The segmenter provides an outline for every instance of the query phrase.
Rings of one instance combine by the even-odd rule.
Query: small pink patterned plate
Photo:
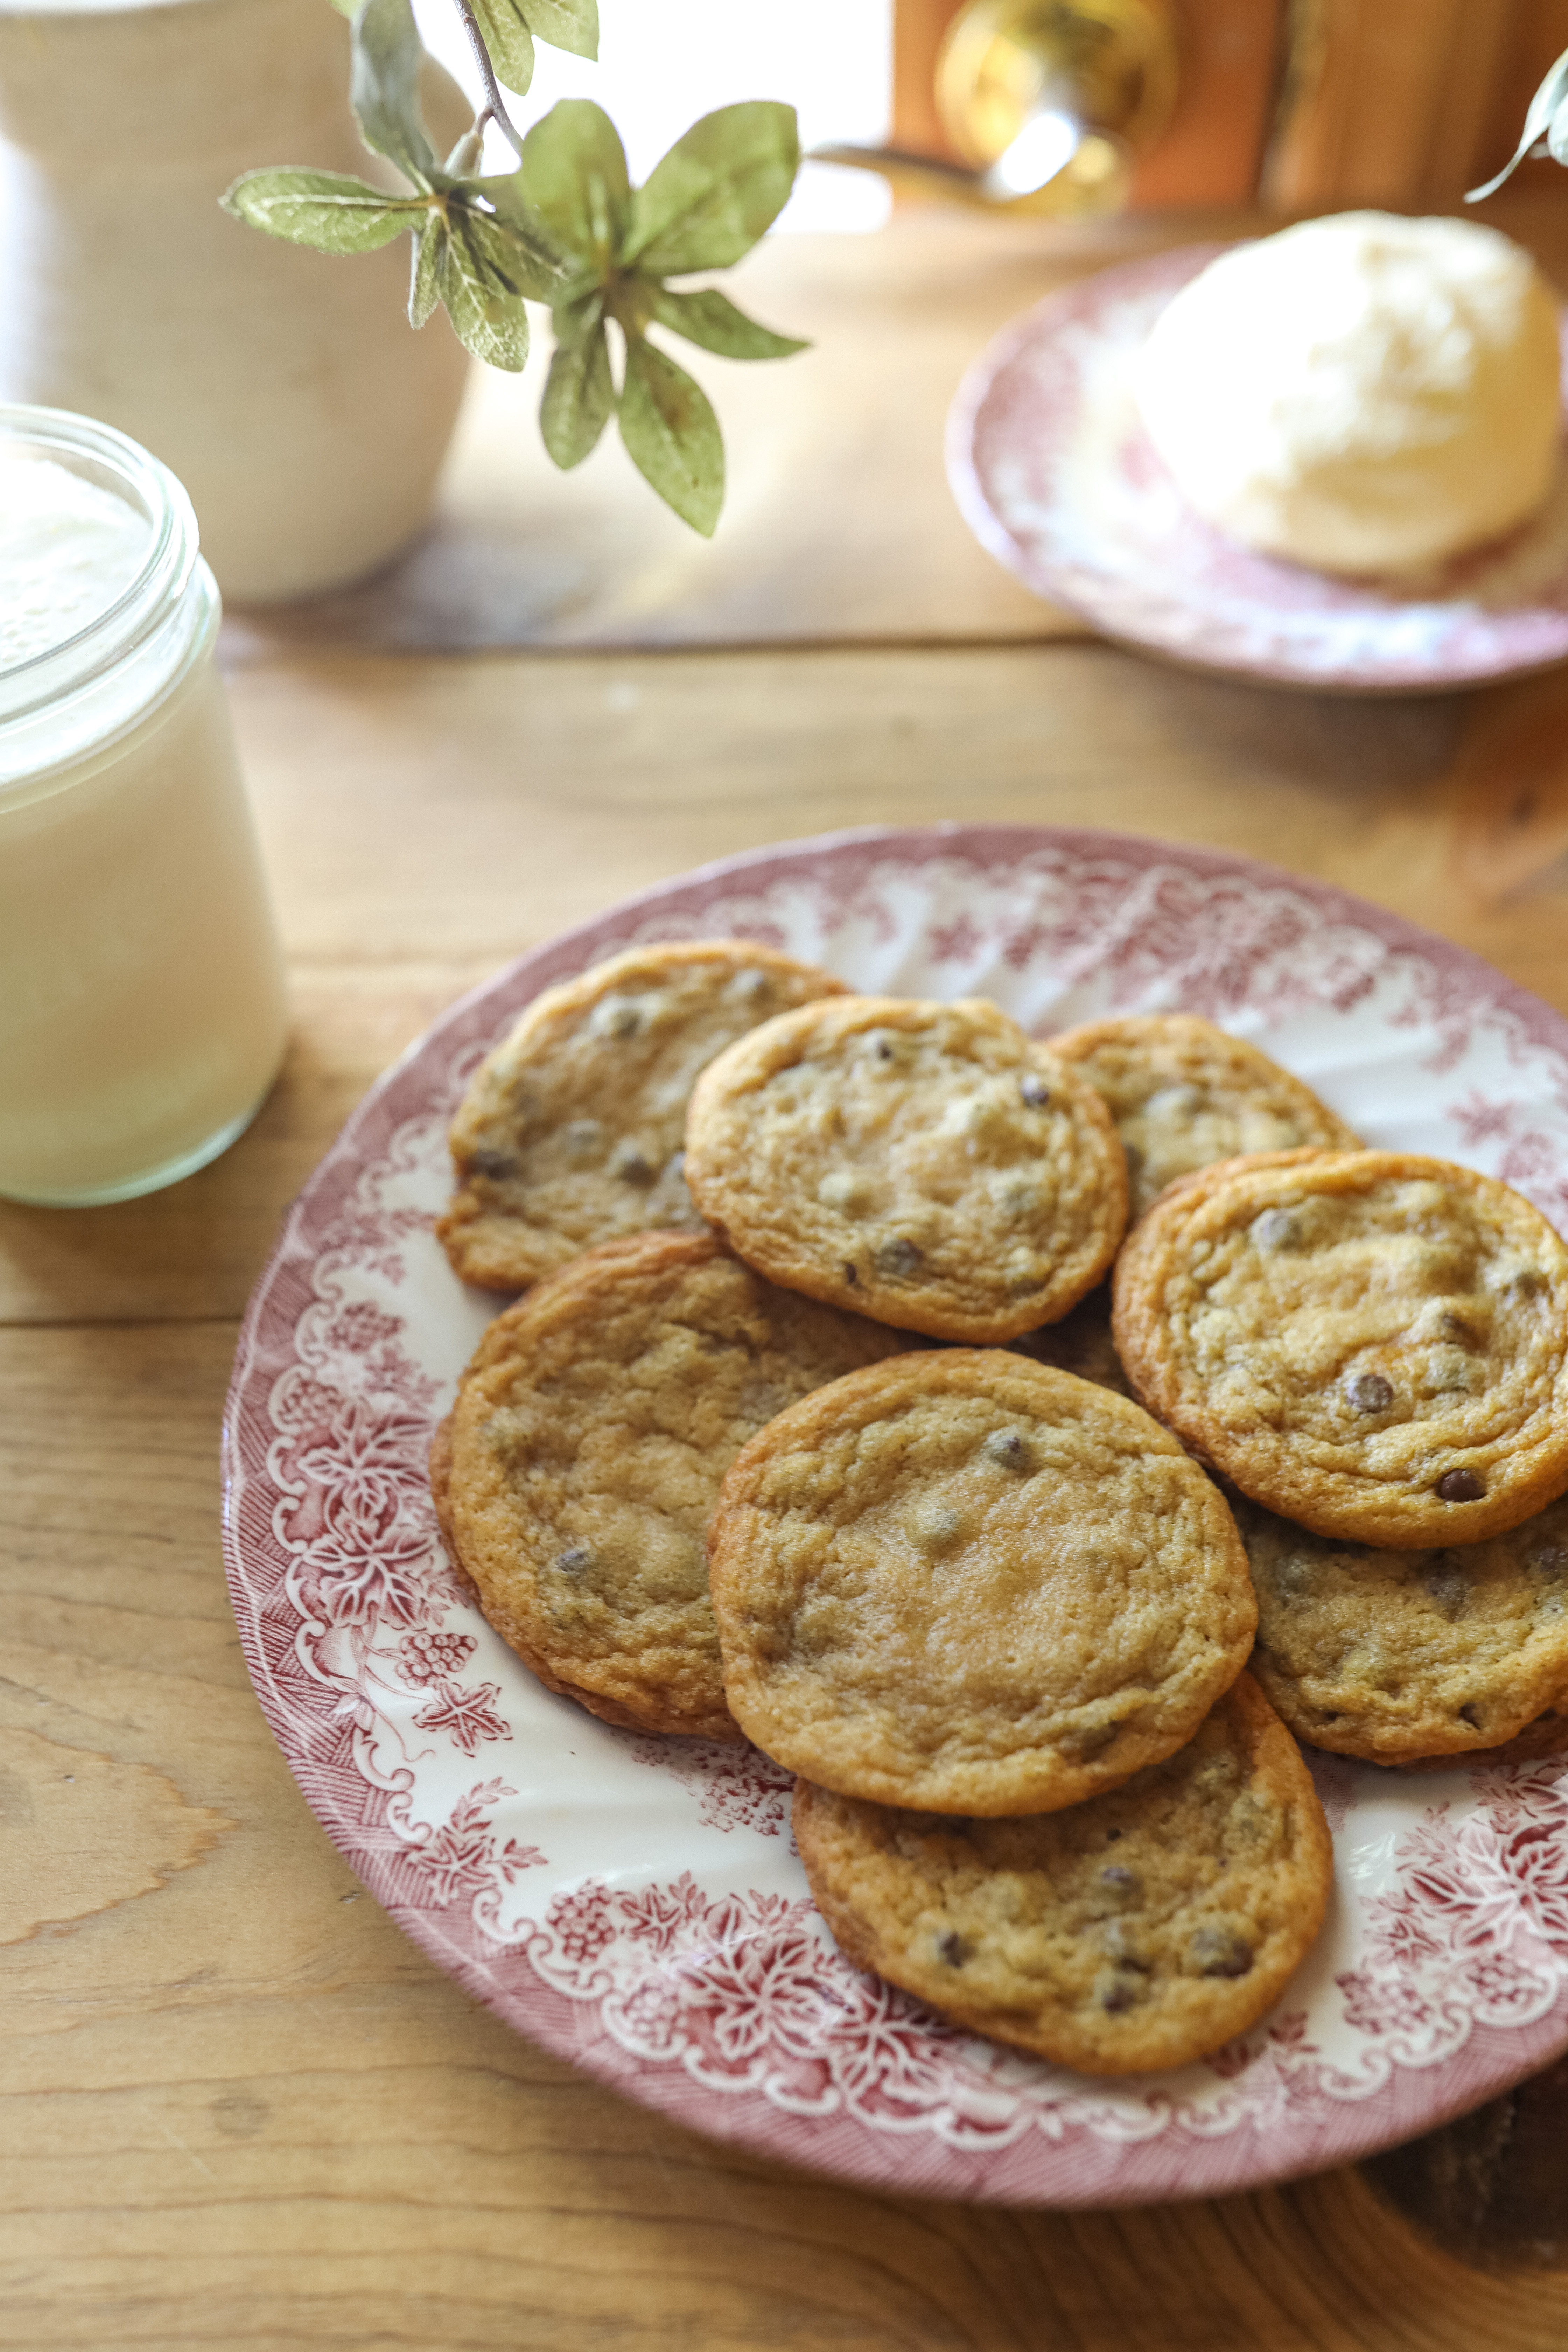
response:
[[[1442,690],[1541,669],[1568,656],[1568,470],[1540,516],[1507,539],[1420,576],[1379,583],[1349,582],[1254,554],[1204,522],[1187,507],[1140,425],[1130,384],[1133,359],[1169,299],[1224,247],[1205,244],[1105,270],[1054,293],[1001,333],[968,371],[949,415],[948,477],[962,512],[983,545],[1035,592],[1078,613],[1106,635],[1189,666],[1319,690],[1372,692]]]
[[[542,1689],[468,1603],[447,1569],[424,1478],[428,1439],[495,1302],[458,1286],[430,1229],[449,1186],[444,1129],[474,1064],[537,991],[633,942],[739,933],[824,964],[865,992],[990,995],[1037,1034],[1110,1010],[1187,1006],[1266,1045],[1372,1141],[1444,1154],[1504,1177],[1568,1224],[1568,1024],[1470,956],[1342,893],[1215,851],[1090,832],[955,826],[841,835],[742,856],[650,891],[528,956],[450,1011],[370,1092],[294,1205],[245,1319],[225,1423],[226,1548],[233,1603],[259,1700],[309,1803],[366,1885],[441,1967],[527,2034],[649,2105],[761,2152],[903,2192],[1071,2206],[1216,2194],[1350,2160],[1445,2120],[1568,2048],[1568,1769],[1473,1768],[1404,1776],[1321,1757],[1315,1767],[1336,1840],[1337,1896],[1326,1931],[1274,2014],[1209,2061],[1156,2079],[1089,2080],[964,2035],[842,1958],[813,1907],[789,1837],[787,1777],[755,1751],[620,1733]]]

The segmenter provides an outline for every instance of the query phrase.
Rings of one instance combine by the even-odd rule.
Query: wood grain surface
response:
[[[873,236],[790,236],[765,241],[732,275],[737,298],[769,324],[811,342],[788,362],[748,365],[687,352],[721,415],[730,467],[725,510],[713,542],[694,536],[647,489],[612,430],[584,464],[563,475],[544,456],[534,418],[543,373],[539,354],[521,377],[476,369],[429,531],[395,564],[362,585],[307,604],[235,616],[228,631],[237,654],[335,646],[384,651],[471,651],[563,647],[707,647],[757,644],[1038,643],[1087,634],[1076,615],[1036,599],[977,546],[962,521],[946,481],[944,421],[968,364],[1015,316],[1085,273],[1180,245],[1252,235],[1279,224],[1246,209],[1206,207],[1078,226],[920,205]],[[1505,193],[1484,207],[1485,217],[1535,247],[1550,268],[1568,263],[1568,179],[1557,167],[1544,194]],[[1215,2],[1206,35],[1223,47],[1224,12]],[[1244,53],[1232,60],[1238,74],[1256,70]]]
[[[389,1925],[314,1826],[265,1728],[245,1676],[219,1570],[216,1493],[217,1426],[237,1316],[283,1205],[364,1085],[452,993],[563,924],[705,857],[832,825],[958,816],[1103,824],[1227,844],[1352,887],[1476,948],[1568,1009],[1568,679],[1459,700],[1354,705],[1215,685],[1087,644],[1044,648],[401,662],[338,654],[249,663],[231,685],[295,971],[295,1040],[285,1076],[256,1129],[220,1164],[153,1201],[90,1213],[0,1213],[0,1512],[6,1523],[0,1780],[12,1874],[4,1898],[4,2278],[0,2338],[7,2347],[510,2347],[714,2352],[782,2347],[1270,2352],[1555,2352],[1568,2330],[1562,2198],[1561,2085],[1416,2151],[1378,2188],[1357,2172],[1205,2206],[1063,2218],[858,2194],[714,2147],[577,2078],[476,2009]],[[1440,2243],[1420,2226],[1457,2198],[1479,2228]]]
[[[1013,222],[924,208],[872,236],[791,236],[764,242],[726,280],[749,312],[811,346],[784,362],[742,364],[680,347],[720,413],[728,471],[725,511],[712,543],[695,536],[641,483],[613,427],[586,461],[564,475],[544,455],[535,418],[543,378],[539,357],[522,376],[475,369],[432,530],[400,562],[367,583],[305,606],[245,617],[261,641],[427,649],[932,638],[1026,638],[1079,632],[1078,622],[1038,603],[977,547],[946,489],[942,442],[946,411],[968,362],[1012,316],[1085,268],[1183,238],[1182,226],[1120,223],[1085,231]],[[1244,217],[1219,215],[1222,235]]]
[[[294,1036],[284,1076],[253,1130],[217,1165],[153,1200],[86,1213],[0,1210],[0,1811],[6,1866],[0,1886],[0,2345],[190,2351],[784,2352],[1559,2352],[1568,2335],[1567,2086],[1561,2072],[1379,2166],[1208,2204],[1063,2217],[858,2193],[715,2147],[573,2074],[476,2007],[389,1924],[316,1828],[265,1727],[246,1678],[219,1564],[216,1450],[238,1314],[287,1202],[366,1085],[452,995],[564,925],[708,857],[837,826],[957,817],[1088,824],[1224,844],[1344,885],[1465,943],[1568,1011],[1568,674],[1469,698],[1358,703],[1243,688],[1181,674],[1091,643],[414,657],[249,640],[237,645],[229,686],[289,949]]]

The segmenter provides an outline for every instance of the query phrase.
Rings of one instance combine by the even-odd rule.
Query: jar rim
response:
[[[197,523],[189,498],[174,475],[140,444],[116,428],[65,410],[26,404],[0,404],[0,454],[16,447],[64,465],[70,472],[112,491],[145,516],[151,528],[146,557],[132,581],[111,603],[65,639],[0,671],[0,725],[26,717],[99,677],[132,653],[160,627],[185,593],[199,555]]]

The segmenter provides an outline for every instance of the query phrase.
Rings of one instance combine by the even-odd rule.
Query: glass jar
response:
[[[42,1204],[83,1204],[123,1199],[172,1182],[212,1160],[249,1124],[275,1076],[285,1044],[286,1007],[280,958],[214,653],[220,605],[188,499],[170,471],[121,433],[57,409],[0,405],[0,1194]]]

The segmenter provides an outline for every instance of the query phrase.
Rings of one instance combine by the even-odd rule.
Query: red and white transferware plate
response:
[[[1204,522],[1187,506],[1140,425],[1131,392],[1131,363],[1169,299],[1224,247],[1207,244],[1108,269],[1053,294],[1002,332],[968,372],[948,419],[948,476],[962,512],[984,547],[1039,594],[1077,612],[1105,634],[1190,666],[1300,687],[1371,692],[1436,690],[1532,671],[1568,658],[1568,471],[1540,516],[1506,540],[1421,575],[1380,583],[1347,581],[1255,554]]]
[[[1341,892],[1214,851],[1088,832],[945,827],[849,835],[759,852],[649,891],[525,958],[448,1013],[369,1094],[295,1204],[244,1323],[226,1421],[226,1545],[233,1602],[259,1699],[307,1800],[365,1885],[440,1966],[523,2032],[650,2106],[763,2153],[907,2192],[1071,2206],[1221,2193],[1352,2159],[1445,2120],[1568,2048],[1568,1769],[1471,1767],[1404,1776],[1321,1756],[1313,1767],[1336,1838],[1337,1897],[1322,1938],[1271,2016],[1208,2061],[1161,2077],[1091,2081],[966,2035],[845,1960],[815,1911],[789,1835],[787,1776],[754,1750],[617,1732],[539,1685],[454,1586],[425,1484],[429,1435],[496,1301],[459,1286],[430,1230],[449,1187],[445,1128],[474,1065],[536,992],[632,943],[741,934],[826,966],[863,991],[991,997],[1038,1034],[1111,1011],[1185,1006],[1262,1044],[1318,1089],[1371,1142],[1446,1155],[1500,1176],[1568,1225],[1568,1024],[1474,958]]]

